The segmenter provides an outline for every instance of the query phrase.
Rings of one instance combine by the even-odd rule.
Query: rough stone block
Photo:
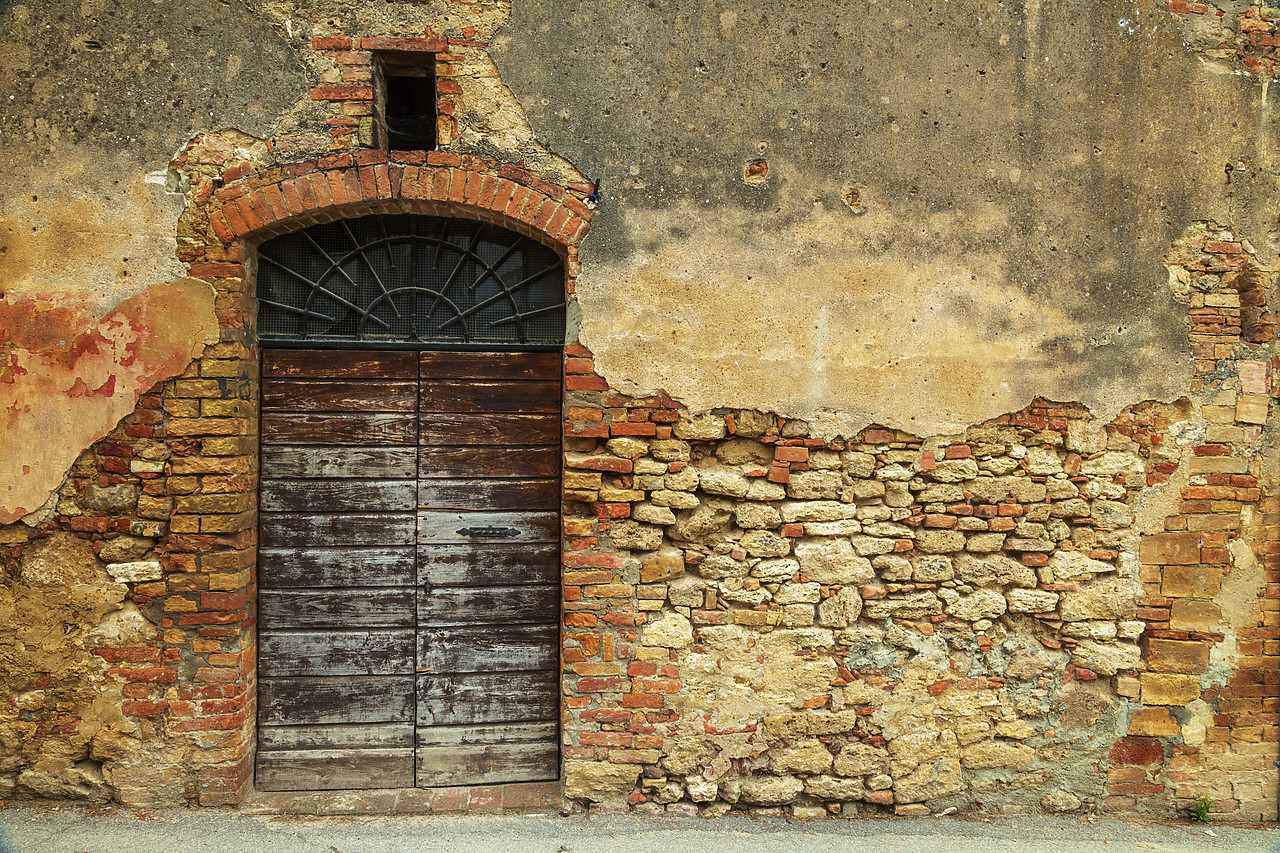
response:
[[[1211,643],[1207,641],[1187,641],[1156,638],[1147,638],[1144,643],[1146,661],[1150,670],[1157,672],[1169,672],[1191,674],[1199,674],[1205,672],[1208,668]]]
[[[825,773],[831,769],[833,758],[831,753],[823,743],[815,738],[798,743],[786,748],[770,750],[770,768],[774,773],[784,774],[788,773],[817,774]]]
[[[1143,539],[1140,548],[1140,555],[1142,563],[1150,565],[1192,565],[1200,562],[1200,537],[1198,533],[1180,532],[1168,532],[1148,536]]]
[[[725,437],[727,430],[726,420],[721,416],[708,413],[697,415],[682,412],[680,417],[673,430],[676,436],[681,439],[698,440],[713,440]]]
[[[161,564],[157,561],[132,561],[130,562],[112,563],[107,565],[107,572],[115,580],[122,583],[129,582],[142,582],[160,580],[163,576],[163,570]]]
[[[1141,701],[1147,705],[1174,706],[1184,706],[1201,696],[1201,688],[1198,676],[1187,674],[1148,672],[1141,674]]]
[[[963,749],[960,762],[967,768],[1022,767],[1036,758],[1035,750],[1023,744],[1004,741],[993,740],[978,743]]]
[[[834,771],[841,776],[859,777],[874,774],[884,773],[888,766],[889,755],[887,751],[867,744],[854,743],[844,746],[834,762]]]
[[[1134,714],[1129,720],[1128,735],[1151,737],[1172,737],[1181,733],[1181,728],[1167,707],[1146,708]]]
[[[740,800],[748,804],[766,806],[784,805],[793,801],[803,790],[803,783],[794,776],[787,775],[783,776],[753,776],[742,779],[740,783]]]
[[[1220,588],[1223,568],[1211,565],[1207,566],[1193,565],[1195,566],[1169,566],[1165,568],[1161,582],[1161,591],[1163,595],[1175,598],[1193,598],[1210,599],[1216,596]]]
[[[875,576],[870,560],[856,554],[848,539],[834,539],[824,540],[812,539],[798,542],[795,549],[801,572],[810,580],[822,584],[860,585],[872,581]]]
[[[916,548],[920,551],[927,554],[944,554],[965,550],[966,542],[964,534],[956,530],[944,529],[921,530],[916,536]]]
[[[646,583],[653,583],[682,576],[685,570],[682,552],[674,548],[664,548],[656,553],[645,556],[641,562],[641,582]]]
[[[1221,630],[1221,610],[1215,602],[1198,599],[1180,599],[1173,600],[1170,615],[1169,626],[1172,630],[1216,632]]]
[[[641,642],[646,645],[668,648],[683,648],[692,644],[693,636],[692,626],[689,620],[677,613],[670,613],[661,619],[645,626],[641,635]]]
[[[623,765],[600,762],[570,760],[565,763],[565,798],[582,799],[599,802],[612,798],[621,797],[632,791],[642,769],[636,765]]]

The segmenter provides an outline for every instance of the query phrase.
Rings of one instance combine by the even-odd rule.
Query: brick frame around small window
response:
[[[334,66],[339,82],[317,84],[310,89],[310,99],[329,103],[331,113],[326,121],[333,139],[329,149],[337,151],[373,148],[389,149],[389,140],[385,129],[386,77],[391,76],[413,76],[430,77],[434,84],[435,135],[433,145],[408,150],[445,150],[459,136],[456,115],[463,113],[463,90],[458,81],[468,48],[483,47],[479,42],[432,37],[368,37],[334,36],[314,36],[311,47]],[[388,75],[389,71],[406,73]]]

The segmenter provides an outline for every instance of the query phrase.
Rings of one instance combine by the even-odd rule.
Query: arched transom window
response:
[[[258,300],[258,335],[261,342],[461,347],[518,346],[522,348],[557,347],[563,345],[565,322],[564,272],[562,259],[551,249],[523,235],[480,221],[412,214],[366,216],[317,225],[271,239],[259,247]]]

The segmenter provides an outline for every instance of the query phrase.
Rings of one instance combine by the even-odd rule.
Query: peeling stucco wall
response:
[[[41,2],[0,4],[0,152],[7,165],[0,182],[0,348],[0,415],[5,426],[0,444],[0,521],[38,510],[79,453],[134,408],[138,395],[160,380],[181,371],[204,343],[217,339],[211,290],[183,279],[175,228],[185,200],[166,184],[170,159],[197,130],[233,126],[263,135],[303,92],[300,65],[267,25],[238,5],[204,0],[165,10],[113,0],[91,0],[74,5]]]
[[[1280,478],[1274,417],[1277,249],[1273,74],[1279,38],[1270,11],[1242,5],[921,1],[651,4],[465,0],[197,0],[163,12],[140,0],[0,2],[0,326],[0,624],[0,667],[11,702],[0,709],[0,796],[114,797],[126,802],[236,803],[247,785],[253,733],[257,369],[252,294],[254,229],[214,219],[238,199],[282,215],[289,179],[372,182],[358,209],[381,205],[379,178],[440,170],[447,190],[506,179],[552,192],[591,223],[585,244],[572,246],[566,389],[564,740],[566,798],[651,811],[852,813],[856,808],[1141,811],[1166,815],[1200,795],[1237,820],[1274,810],[1274,679]],[[438,44],[440,152],[371,152],[371,50],[399,39]],[[581,204],[597,179],[601,198],[593,217]]]
[[[14,293],[0,303],[0,332],[5,363],[0,364],[0,431],[6,452],[0,454],[0,525],[39,511],[62,480],[63,475],[84,448],[111,430],[121,418],[133,411],[140,395],[164,378],[180,373],[206,344],[218,341],[213,290],[203,282],[186,279],[152,287],[126,300],[96,323],[76,309],[77,300],[65,294],[34,298]]]
[[[1183,44],[1177,17],[1149,4],[1115,2],[935,4],[902,0],[835,9],[825,3],[721,4],[703,9],[672,4],[520,3],[494,47],[499,67],[547,144],[603,183],[604,202],[582,260],[583,341],[594,350],[604,376],[637,394],[662,390],[698,409],[746,404],[809,420],[835,436],[875,421],[921,433],[952,431],[1025,405],[1033,395],[1081,401],[1106,420],[1132,401],[1178,397],[1190,377],[1182,312],[1168,296],[1161,260],[1170,243],[1195,218],[1230,222],[1272,263],[1275,182],[1267,133],[1274,107],[1261,81],[1220,71],[1197,60]],[[744,181],[744,168],[760,158],[769,164],[765,181]]]

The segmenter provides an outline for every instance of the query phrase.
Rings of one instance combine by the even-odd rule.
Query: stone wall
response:
[[[16,107],[0,119],[0,149],[12,162],[0,199],[0,607],[0,798],[69,797],[130,803],[241,804],[250,792],[255,730],[258,357],[253,291],[255,243],[307,224],[381,211],[484,218],[558,247],[568,271],[563,527],[563,798],[581,807],[720,813],[1120,812],[1165,816],[1206,797],[1217,820],[1274,819],[1280,712],[1280,478],[1277,474],[1274,180],[1268,138],[1277,23],[1269,10],[1171,2],[1136,22],[1115,5],[1009,3],[981,23],[972,9],[935,22],[911,2],[879,3],[853,31],[824,3],[803,28],[810,4],[732,4],[706,20],[621,4],[455,3],[189,3],[188,16],[225,17],[218,37],[179,43],[142,4],[121,3],[116,16],[37,0],[0,6],[0,90]],[[433,57],[441,150],[392,153],[371,148],[374,51]],[[379,793],[342,808],[548,808],[561,790],[510,787]],[[101,86],[83,70],[103,50],[141,64],[109,65]],[[176,68],[168,92],[157,56]]]
[[[1239,502],[1189,522],[1195,533],[1142,533],[1188,526],[1187,516],[1158,517],[1159,495],[1188,454],[1193,474],[1224,465],[1211,444],[1192,447],[1190,405],[1143,405],[1102,426],[1079,407],[1043,401],[943,442],[873,427],[848,441],[812,438],[807,424],[745,410],[689,416],[668,400],[627,398],[602,390],[571,394],[565,494],[581,503],[566,521],[566,666],[567,796],[713,814],[736,807],[809,816],[872,803],[909,815],[947,808],[1170,811],[1206,793],[1220,811],[1263,815],[1276,787],[1263,765],[1274,746],[1251,749],[1240,741],[1275,737],[1273,701],[1267,730],[1232,733],[1222,717],[1205,722],[1183,707],[1200,697],[1212,642],[1223,638],[1211,587],[1190,588],[1176,565],[1226,559],[1226,529],[1239,530]],[[1187,767],[1221,752],[1237,753],[1236,765],[1258,773],[1222,775],[1214,788]],[[1257,501],[1248,458],[1241,458],[1231,500]],[[1207,725],[1240,746],[1204,749]],[[1266,633],[1265,603],[1245,630],[1252,639]],[[1232,674],[1233,681],[1274,680],[1274,670]],[[1221,712],[1237,706],[1212,689],[1207,698]],[[1179,620],[1169,621],[1170,596],[1179,596]],[[569,362],[589,370],[585,352]]]

